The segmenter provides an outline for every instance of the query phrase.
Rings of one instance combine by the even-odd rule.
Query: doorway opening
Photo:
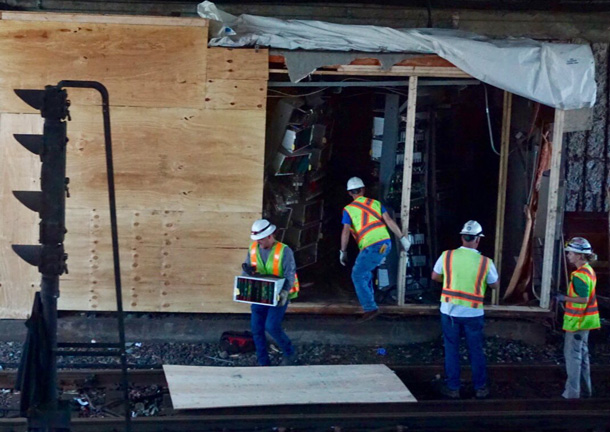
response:
[[[286,82],[284,77],[273,77],[269,84],[265,168],[264,216],[278,226],[277,237],[294,250],[302,289],[293,309],[332,308],[349,313],[360,309],[351,278],[351,267],[358,253],[356,243],[351,239],[348,247],[349,265],[344,267],[338,262],[343,208],[352,201],[345,188],[348,179],[357,175],[366,183],[365,196],[379,201],[400,226],[402,200],[408,82],[386,77],[378,78],[331,77],[325,76],[299,86]],[[485,239],[481,244],[481,253],[493,257],[499,160],[499,134],[502,110],[502,92],[471,79],[419,79],[416,105],[409,220],[412,243],[406,262],[405,304],[438,304],[441,286],[430,281],[431,271],[441,251],[459,246],[459,231],[466,220],[475,219],[484,227]],[[392,253],[374,274],[376,298],[380,307],[399,304],[397,285],[400,245],[392,234],[393,244]]]

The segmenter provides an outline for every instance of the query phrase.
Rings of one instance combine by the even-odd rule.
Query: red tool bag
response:
[[[252,333],[248,331],[239,332],[233,331],[226,331],[221,335],[220,342],[220,350],[225,351],[229,354],[245,353],[255,351],[255,347]]]

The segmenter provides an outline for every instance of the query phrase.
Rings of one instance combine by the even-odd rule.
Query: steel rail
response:
[[[415,403],[297,405],[232,408],[168,412],[167,416],[134,418],[131,425],[133,432],[232,431],[271,430],[278,427],[292,428],[296,431],[330,431],[339,426],[344,431],[400,430],[400,427],[414,431],[474,431],[493,430],[497,432],[520,430],[599,430],[610,429],[610,399],[592,399],[573,401],[556,399],[508,399],[443,401],[439,400],[425,400]],[[553,382],[563,378],[563,366],[490,365],[491,380],[498,382],[512,382],[517,377],[535,383]],[[60,385],[98,387],[116,384],[121,376],[121,370],[60,370]],[[429,383],[431,378],[442,371],[442,365],[392,366],[393,371],[409,386]],[[75,418],[72,422],[72,431],[102,432],[121,431],[125,422],[120,418]],[[132,370],[128,376],[132,385],[166,385],[163,370]],[[19,418],[0,418],[0,432],[18,432],[27,430],[26,420]],[[594,379],[608,381],[610,377],[610,366],[594,365],[593,370]],[[9,384],[14,378],[14,372],[0,371],[0,384]]]
[[[524,379],[536,382],[553,382],[565,379],[565,367],[561,365],[531,365],[497,364],[488,366],[488,374],[492,382],[511,382],[517,379]],[[116,384],[121,377],[122,370],[118,369],[107,369],[84,368],[80,369],[59,369],[59,385],[88,383],[89,386],[96,385],[103,386],[109,384]],[[437,375],[443,374],[443,365],[388,365],[404,383],[427,383]],[[148,369],[129,369],[129,383],[144,385],[149,384],[166,384],[163,370],[159,367]],[[591,365],[591,372],[594,379],[610,381],[610,365]],[[0,370],[0,388],[13,388],[17,371],[7,370]],[[464,379],[470,379],[470,368],[466,365],[461,372]]]
[[[347,431],[371,431],[376,429],[395,430],[399,427],[416,431],[487,431],[491,429],[495,432],[522,430],[566,430],[579,431],[610,428],[610,404],[608,400],[571,401],[559,400],[468,401],[454,401],[387,404],[352,404],[281,406],[201,411],[173,416],[138,418],[132,419],[133,432],[216,431],[214,430],[235,431],[270,430],[276,428],[293,428],[300,431],[319,430],[330,430],[335,426]],[[122,420],[115,418],[93,418],[89,419],[73,419],[71,432],[100,432],[121,430]],[[0,419],[0,432],[25,430],[25,419]]]

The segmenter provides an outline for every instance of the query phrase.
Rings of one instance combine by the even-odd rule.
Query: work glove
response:
[[[555,298],[557,302],[562,302],[566,301],[566,296],[563,294],[560,293],[555,295]]]
[[[348,262],[348,258],[347,251],[340,250],[340,261],[341,265],[346,266],[347,266]]]
[[[285,306],[288,300],[288,291],[286,290],[281,290],[279,294],[279,298],[278,303],[277,305],[281,307]]]
[[[401,245],[405,252],[408,252],[410,248],[411,244],[411,243],[407,237],[406,236],[402,236],[400,239],[400,241]]]
[[[248,265],[249,264],[243,263],[242,264],[242,269],[247,275],[252,276],[256,274],[256,267]]]

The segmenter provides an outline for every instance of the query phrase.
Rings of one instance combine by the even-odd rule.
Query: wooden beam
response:
[[[501,153],[500,158],[498,191],[496,217],[495,253],[494,260],[499,277],[501,273],[502,261],[502,254],[504,230],[504,222],[507,186],[508,156],[509,158],[511,116],[512,102],[512,94],[505,90],[503,104],[503,117],[501,137]],[[492,304],[496,306],[499,302],[499,290],[492,290]]]
[[[410,207],[412,176],[415,120],[418,78],[412,75],[409,79],[408,99],[405,144],[403,172],[402,206],[401,211],[401,219],[402,231],[404,235],[408,234]],[[407,253],[401,250],[399,260],[397,296],[398,294],[398,306],[404,305],[404,300],[406,284],[406,273]]]
[[[442,58],[435,54],[426,54],[424,55],[414,55],[408,58],[406,58],[393,65],[396,66],[420,66],[431,67],[458,68],[447,60]],[[380,66],[381,62],[378,58],[373,57],[369,58],[357,58],[351,61],[348,65],[364,66],[362,65],[376,66]],[[269,63],[274,64],[280,64],[285,65],[285,56],[278,54],[271,54],[269,57]],[[329,65],[324,68],[336,68],[341,65]]]
[[[0,19],[4,20],[21,21],[52,22],[94,23],[103,24],[151,25],[158,26],[169,26],[208,27],[208,19],[179,17],[161,17],[142,15],[116,15],[94,14],[57,13],[41,12],[5,12],[0,12]]]
[[[557,220],[560,209],[558,208],[559,196],[559,186],[562,158],[562,147],[564,116],[564,111],[556,108],[553,128],[552,151],[549,186],[547,216],[546,220],[545,241],[543,255],[541,290],[540,306],[544,309],[548,309],[550,304],[550,298],[553,266],[555,241]]]
[[[395,66],[387,70],[382,70],[380,66],[353,66],[347,65],[341,67],[337,70],[317,70],[312,74],[319,75],[339,75],[376,76],[414,76],[444,78],[472,78],[470,75],[456,68],[432,67],[411,67]],[[274,68],[269,70],[270,73],[287,73],[287,69],[280,69]]]
[[[359,304],[346,304],[310,302],[296,302],[291,304],[288,310],[288,314],[307,314],[330,315],[356,315],[361,313],[362,309]],[[489,305],[485,305],[485,317],[507,317],[511,318],[538,317],[545,317],[553,313],[540,307],[501,305],[497,306]],[[394,305],[380,305],[380,311],[384,314],[391,314],[399,316],[437,316],[439,313],[439,304],[407,304],[402,306]]]

